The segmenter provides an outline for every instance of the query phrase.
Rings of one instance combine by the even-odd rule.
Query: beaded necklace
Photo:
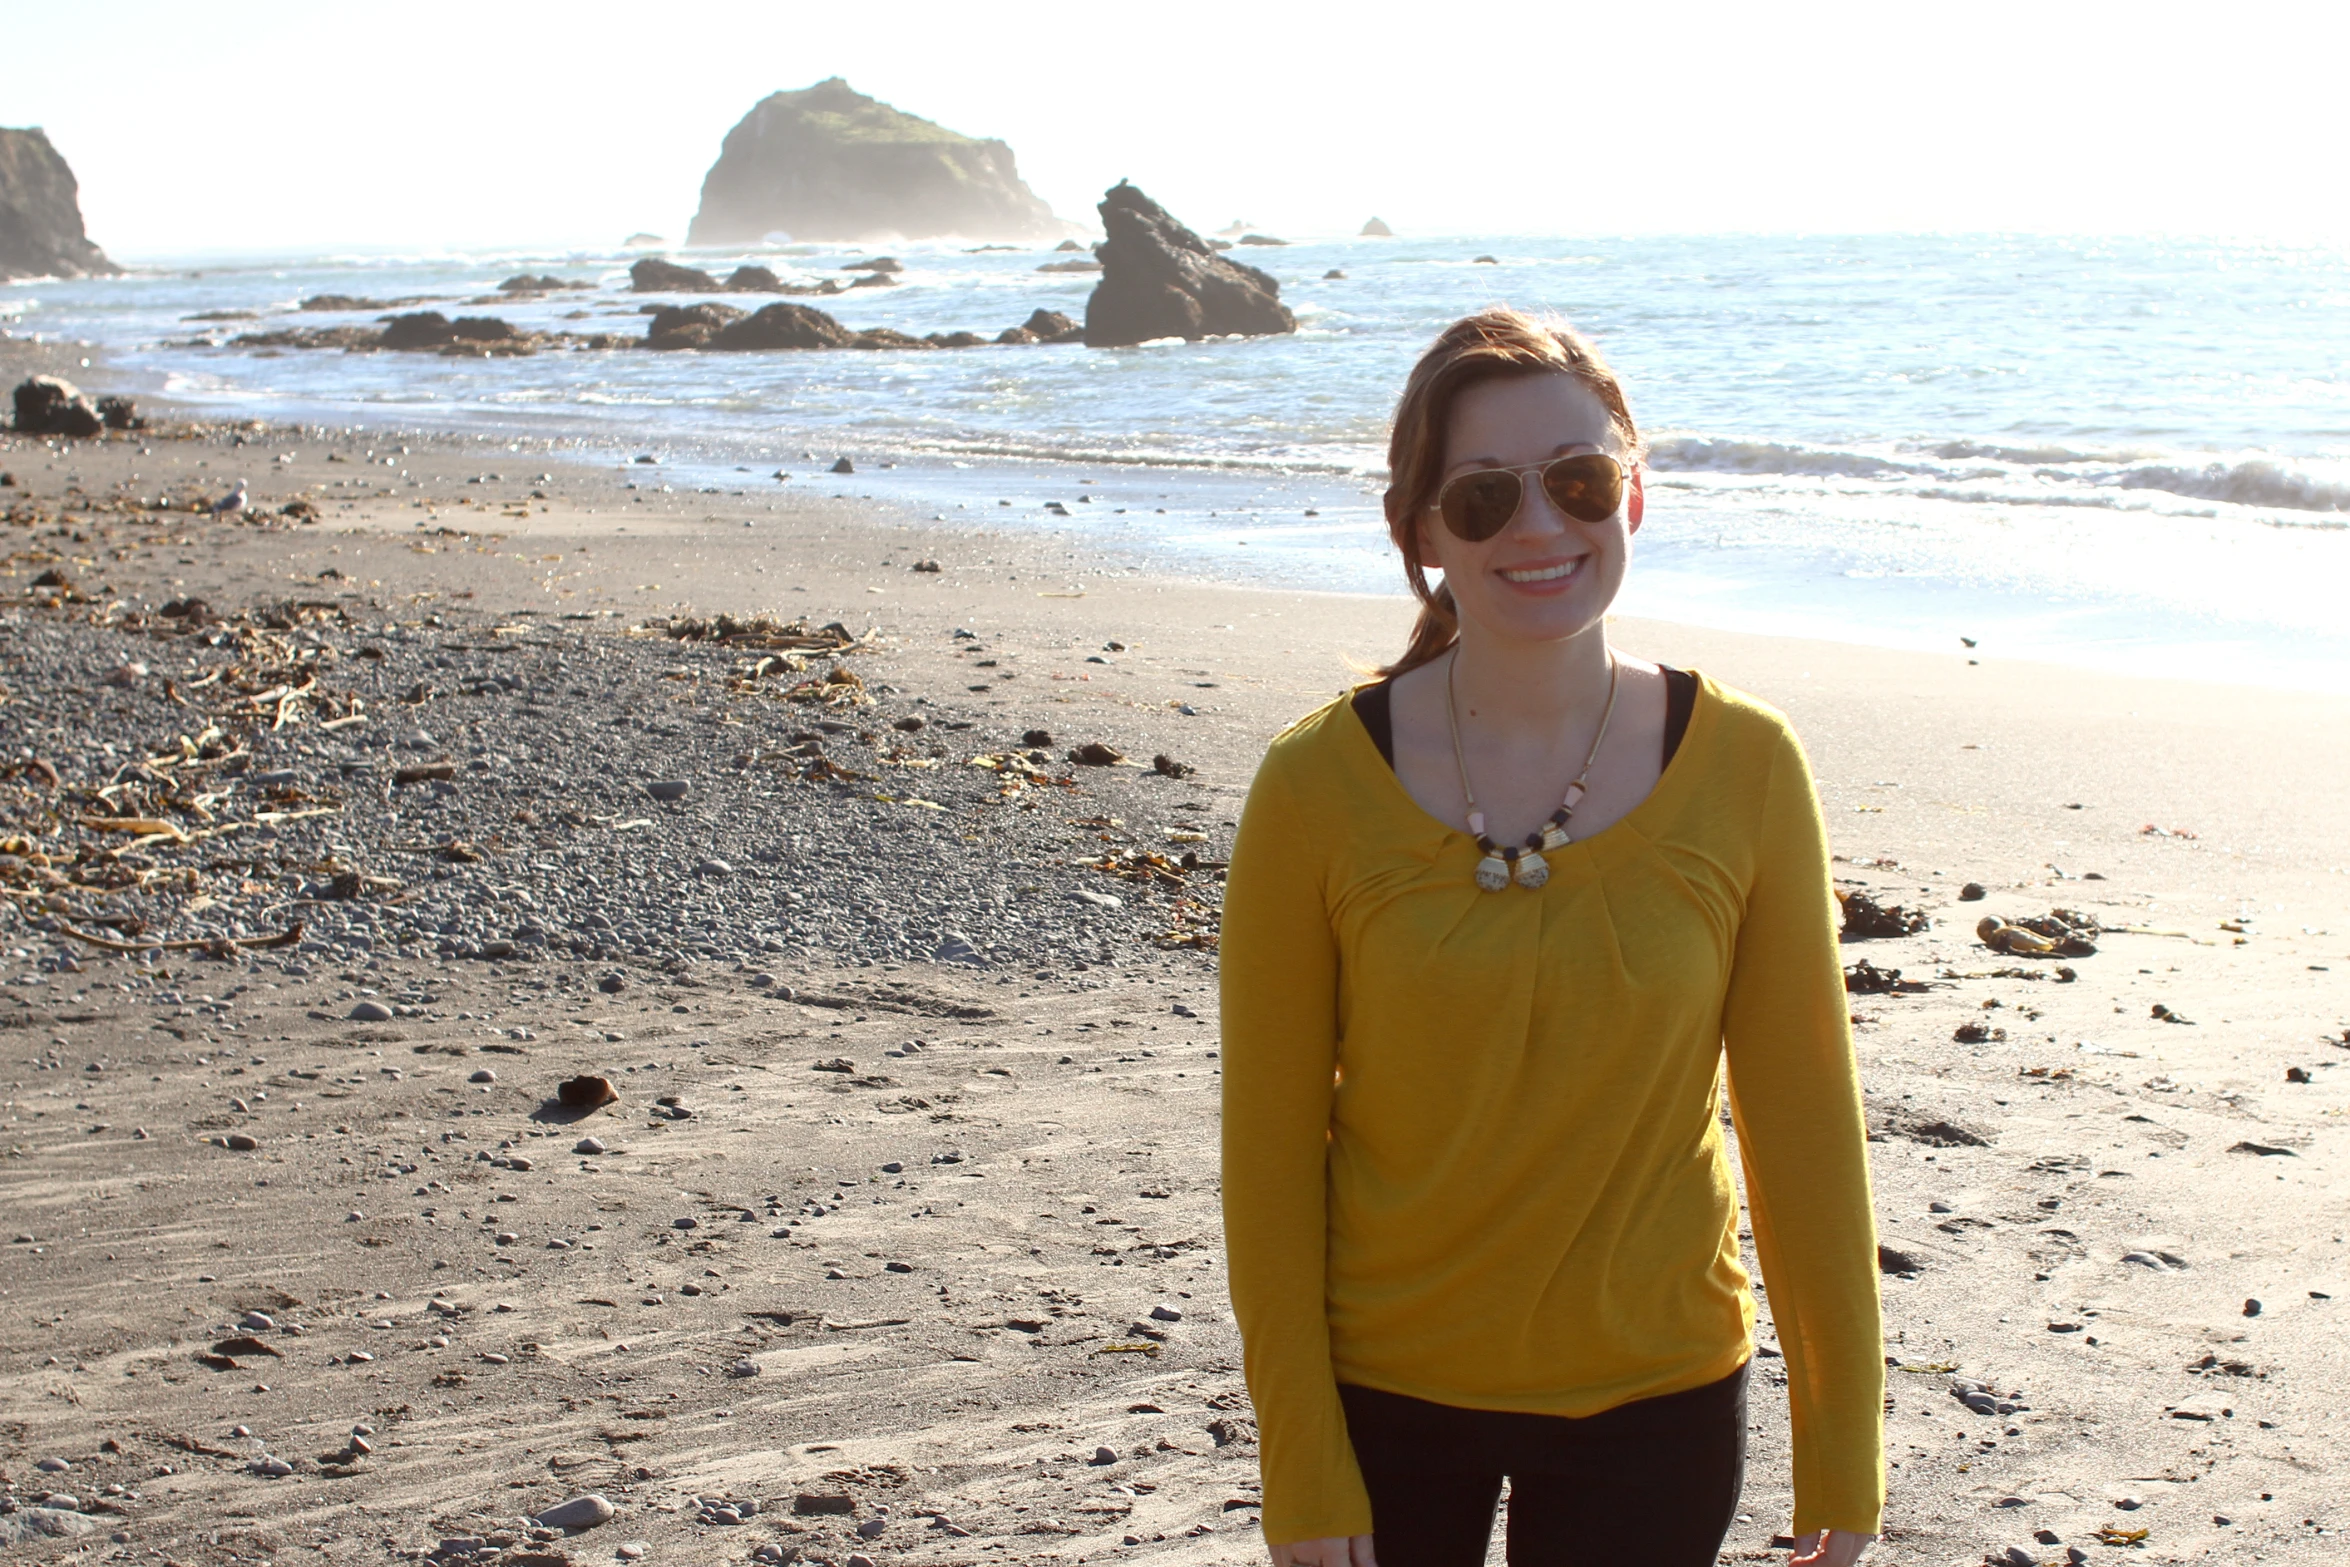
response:
[[[1562,803],[1543,827],[1529,834],[1522,846],[1499,847],[1486,834],[1485,819],[1474,798],[1459,731],[1454,690],[1454,672],[1457,667],[1458,643],[1447,666],[1446,689],[1448,723],[1467,811],[1467,825],[1483,855],[1474,873],[1478,887],[1488,892],[1500,892],[1513,882],[1532,891],[1547,883],[1549,868],[1543,852],[1559,849],[1571,841],[1567,829],[1573,813],[1585,795],[1589,775],[1602,746],[1617,697],[1620,666],[1610,653],[1610,687],[1601,722],[1583,768],[1567,789]]]

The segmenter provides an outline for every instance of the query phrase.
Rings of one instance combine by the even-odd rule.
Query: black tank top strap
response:
[[[1696,673],[1667,666],[1661,666],[1667,685],[1666,721],[1661,746],[1661,766],[1669,766],[1689,726],[1694,709],[1699,683]],[[1392,681],[1382,681],[1359,688],[1351,699],[1351,705],[1383,758],[1394,768]]]

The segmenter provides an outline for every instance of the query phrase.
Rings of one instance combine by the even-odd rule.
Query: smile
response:
[[[1501,569],[1498,573],[1504,580],[1515,583],[1536,583],[1556,581],[1572,576],[1580,569],[1583,560],[1577,560],[1541,568]]]

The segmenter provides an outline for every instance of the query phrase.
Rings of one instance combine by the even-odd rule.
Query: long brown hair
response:
[[[1446,462],[1446,437],[1454,401],[1465,388],[1489,380],[1547,373],[1571,374],[1601,400],[1628,465],[1640,455],[1640,440],[1619,379],[1586,339],[1561,319],[1538,319],[1509,307],[1495,307],[1461,319],[1446,328],[1416,362],[1397,406],[1389,446],[1390,483],[1383,500],[1391,536],[1403,557],[1408,585],[1422,606],[1405,652],[1379,673],[1389,678],[1435,659],[1458,639],[1458,616],[1449,586],[1429,587],[1420,546],[1419,520],[1434,499]]]

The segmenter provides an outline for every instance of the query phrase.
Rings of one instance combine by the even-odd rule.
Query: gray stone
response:
[[[609,1521],[614,1515],[614,1505],[601,1495],[588,1494],[565,1501],[537,1515],[534,1520],[541,1527],[571,1531],[593,1528]]]
[[[574,1153],[591,1156],[607,1152],[607,1146],[599,1139],[591,1136],[579,1140],[574,1146]]]
[[[690,791],[690,782],[685,780],[662,780],[647,783],[645,787],[648,794],[657,801],[674,802],[686,798]]]
[[[348,1019],[354,1021],[380,1023],[393,1021],[394,1014],[389,1007],[380,1002],[372,1000],[363,1000],[355,1004],[347,1015]]]
[[[1164,1304],[1153,1306],[1150,1316],[1154,1319],[1163,1322],[1174,1323],[1183,1321],[1183,1312],[1178,1308]]]

